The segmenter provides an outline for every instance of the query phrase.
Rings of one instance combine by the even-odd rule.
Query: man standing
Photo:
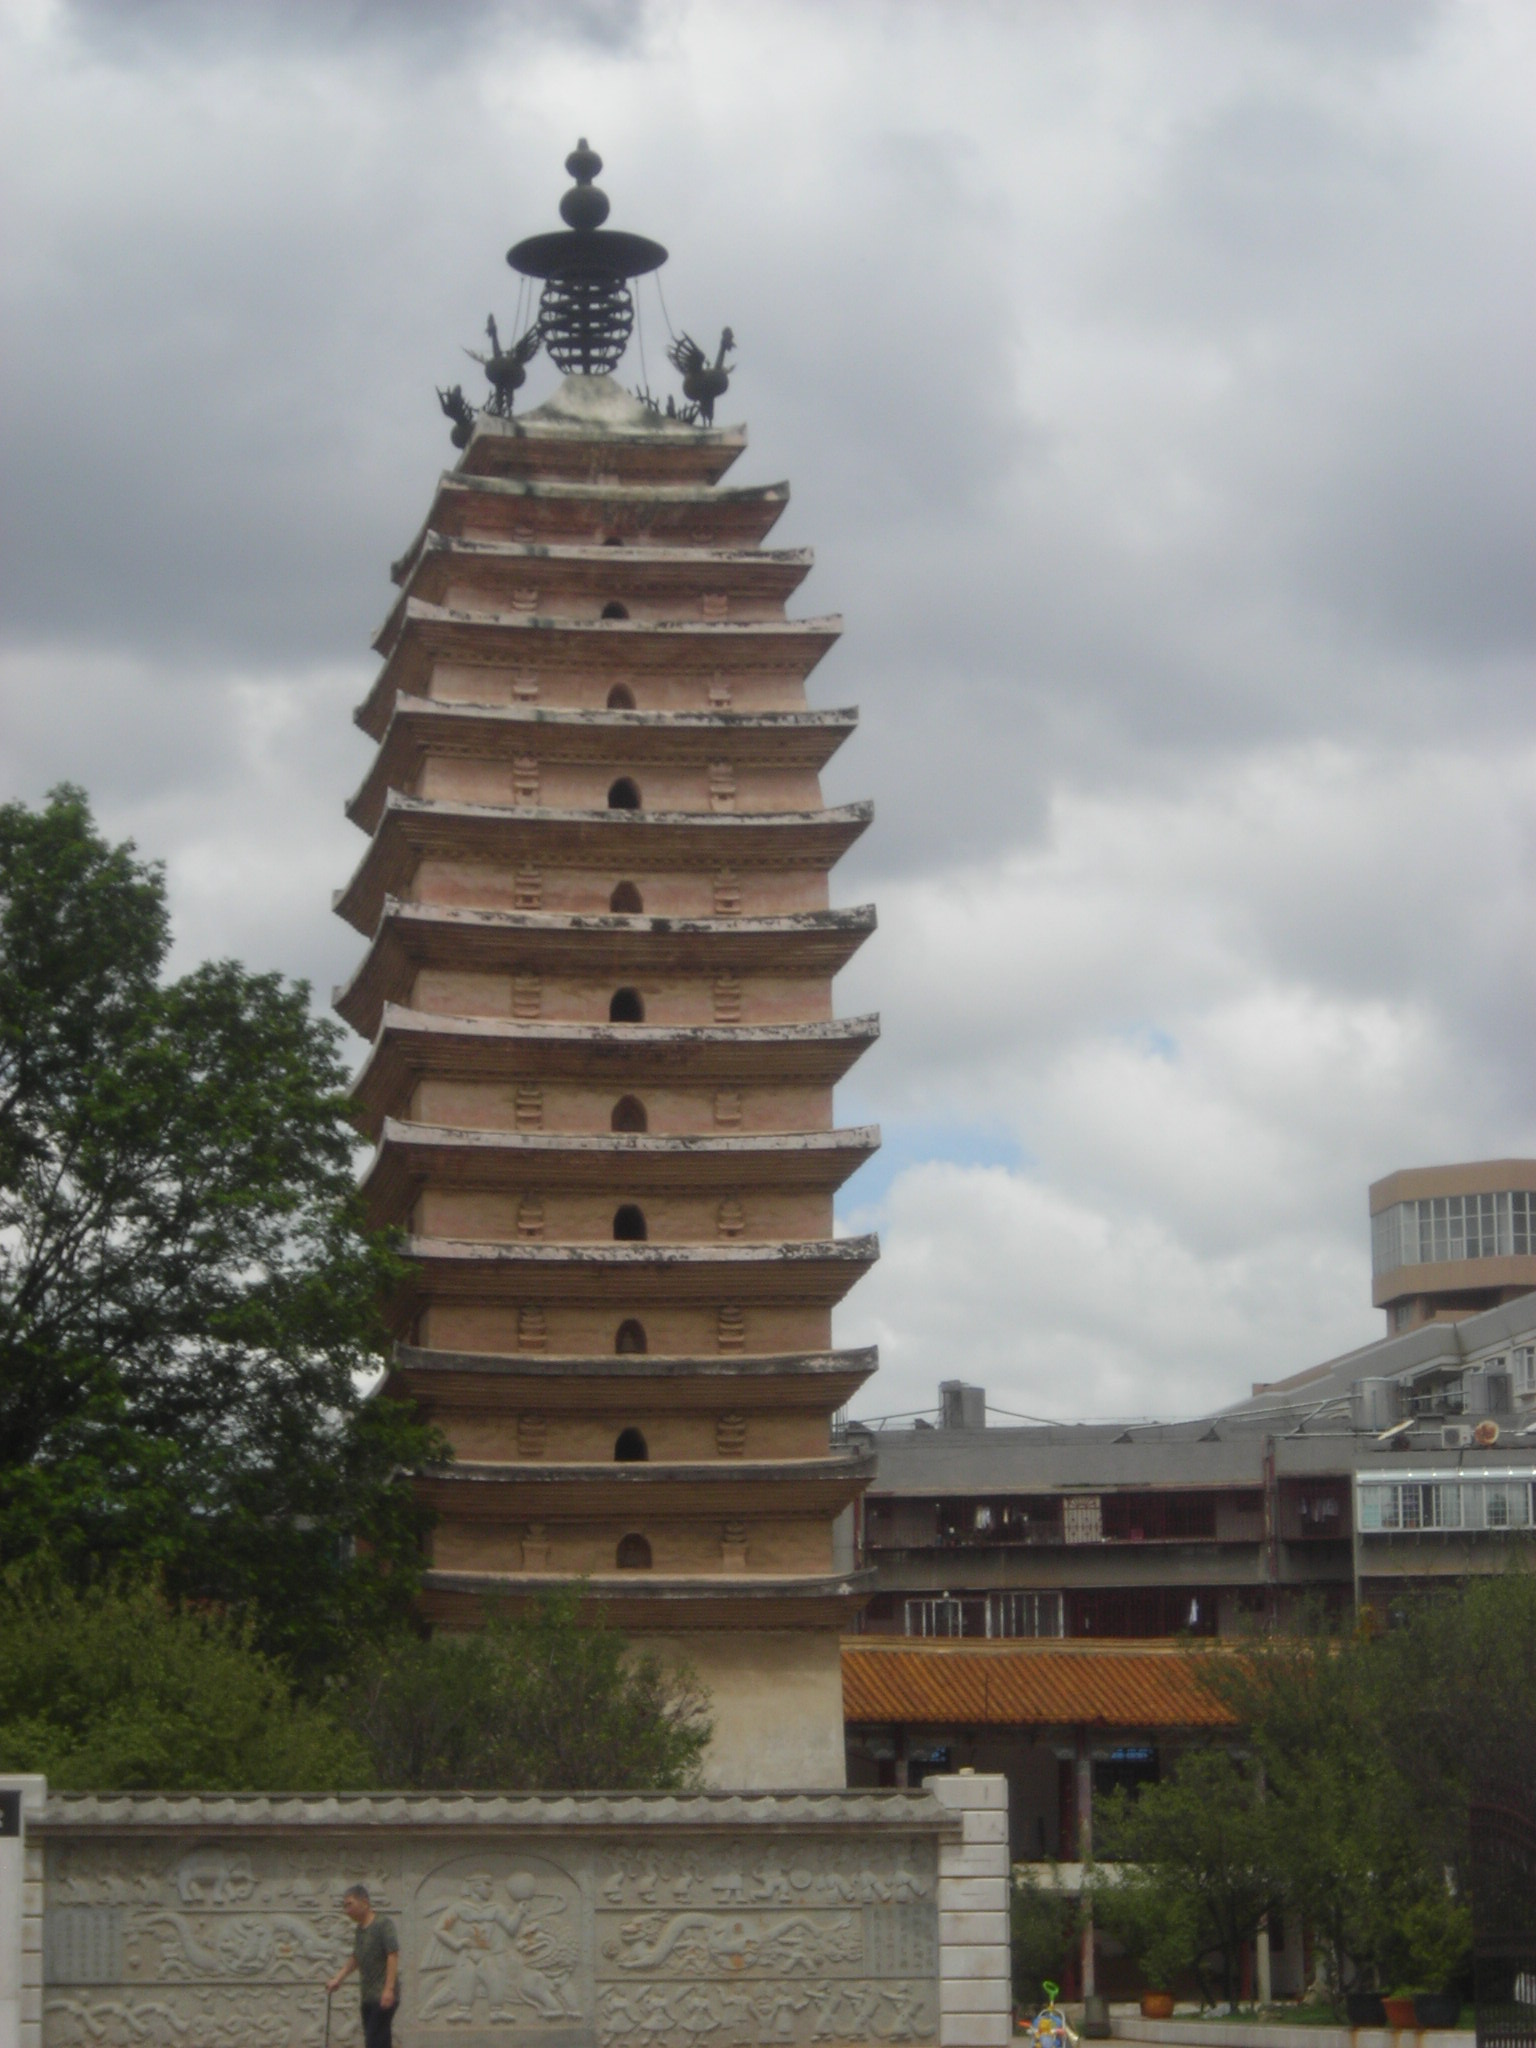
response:
[[[328,1994],[333,1994],[354,1971],[359,1975],[364,2048],[390,2048],[393,2018],[398,2004],[399,1941],[393,1921],[375,1913],[366,1886],[357,1883],[343,1895],[343,1908],[355,1928],[353,1957],[327,1984]]]

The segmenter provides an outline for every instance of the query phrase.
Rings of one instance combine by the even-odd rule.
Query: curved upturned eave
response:
[[[807,1407],[830,1415],[863,1386],[879,1367],[876,1348],[773,1354],[606,1354],[580,1357],[532,1353],[490,1354],[441,1351],[396,1344],[382,1385],[385,1394],[419,1400],[435,1413],[460,1405],[480,1409],[490,1398],[503,1405],[524,1401],[537,1406],[557,1390],[563,1408],[585,1413],[627,1410],[642,1386],[650,1408],[765,1411]]]
[[[399,1249],[413,1270],[395,1310],[402,1321],[419,1305],[415,1297],[486,1304],[590,1305],[598,1289],[627,1307],[657,1305],[834,1306],[878,1260],[878,1238],[863,1236],[760,1244],[551,1244],[543,1242],[492,1242],[405,1237]]]
[[[430,857],[505,865],[531,861],[548,866],[618,868],[636,873],[740,865],[825,872],[835,864],[871,823],[874,805],[865,802],[814,811],[734,812],[559,809],[532,805],[490,805],[408,797],[391,790],[384,800],[377,827],[350,881],[335,897],[333,909],[365,937],[375,932],[388,897],[405,897],[420,860]]]
[[[587,599],[651,602],[676,600],[695,605],[704,593],[748,598],[782,606],[815,566],[811,548],[767,549],[747,546],[637,545],[620,550],[595,542],[471,539],[429,530],[418,545],[400,585],[401,591],[371,643],[381,655],[388,651],[409,598],[441,606],[453,580],[492,591],[518,577],[538,576],[541,587]]]
[[[422,1187],[508,1193],[529,1185],[531,1176],[549,1176],[546,1185],[571,1190],[653,1195],[664,1192],[723,1191],[737,1187],[831,1194],[878,1150],[881,1135],[874,1125],[803,1133],[679,1136],[644,1133],[467,1130],[386,1118],[360,1188],[373,1228],[403,1225]]]
[[[858,726],[857,707],[800,712],[648,712],[608,710],[557,710],[533,705],[450,702],[403,694],[395,699],[378,751],[354,797],[346,804],[346,815],[365,832],[375,830],[389,790],[405,793],[424,759],[433,752],[507,762],[527,754],[541,763],[605,761],[630,767],[657,763],[702,765],[724,754],[738,767],[798,767],[819,771]]]
[[[491,910],[408,903],[386,896],[365,953],[349,983],[333,996],[337,1009],[355,1027],[409,998],[415,975],[424,968],[501,973],[526,972],[646,977],[668,973],[713,974],[723,972],[834,977],[877,927],[873,905],[760,919],[667,919],[617,913],[569,914]]]
[[[469,477],[450,469],[440,474],[428,515],[390,571],[393,582],[403,584],[431,534],[463,539],[467,527],[503,519],[510,539],[514,528],[545,527],[585,533],[597,514],[618,515],[623,526],[650,534],[678,531],[696,532],[702,524],[729,536],[721,545],[752,547],[760,545],[790,503],[790,486],[785,480],[754,486],[648,485],[543,479]]]
[[[355,722],[375,740],[381,738],[396,694],[423,695],[435,660],[516,666],[534,662],[541,668],[580,666],[584,671],[620,677],[653,671],[733,674],[745,669],[781,668],[803,681],[842,633],[842,620],[836,616],[767,621],[701,621],[571,620],[531,613],[468,612],[406,599],[396,639],[364,701],[355,709]]]
[[[809,1023],[760,1026],[688,1026],[581,1024],[445,1015],[374,1001],[367,1007],[355,981],[335,999],[338,1013],[373,1044],[351,1087],[352,1102],[370,1135],[393,1106],[406,1107],[411,1089],[426,1074],[459,1080],[587,1079],[632,1089],[663,1083],[705,1086],[770,1081],[832,1087],[879,1037],[879,1019],[868,1015]]]
[[[684,1628],[693,1631],[740,1626],[743,1614],[752,1628],[843,1630],[874,1588],[876,1575],[872,1570],[810,1575],[675,1575],[646,1570],[577,1576],[557,1573],[482,1573],[429,1568],[422,1576],[421,1612],[429,1622],[447,1627],[476,1625],[483,1619],[485,1603],[505,1601],[515,1607],[557,1588],[577,1588],[589,1610],[612,1608],[626,1628]]]

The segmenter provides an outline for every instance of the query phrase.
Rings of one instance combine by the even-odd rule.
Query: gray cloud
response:
[[[1091,1398],[1128,1404],[1189,1341],[1211,1386],[1231,1369],[1232,1332],[1269,1315],[1269,1369],[1367,1333],[1362,1180],[1408,1158],[1536,1145],[1530,1055],[1532,476],[1529,85],[1536,31],[1515,5],[850,6],[654,4],[244,7],[92,2],[12,14],[0,28],[9,112],[0,159],[11,192],[2,459],[10,498],[0,668],[9,792],[83,780],[108,823],[169,860],[182,958],[229,950],[330,986],[357,954],[327,903],[360,844],[339,813],[368,755],[347,714],[366,686],[387,573],[451,455],[432,387],[472,372],[461,350],[516,301],[506,245],[554,218],[565,152],[584,129],[605,153],[616,220],[667,240],[666,306],[677,324],[741,338],[731,403],[753,426],[744,476],[790,476],[796,496],[777,538],[819,548],[808,606],[846,611],[850,633],[814,681],[819,702],[861,701],[865,725],[827,777],[830,796],[875,795],[881,820],[836,882],[841,897],[879,896],[884,928],[839,995],[886,1010],[886,1036],[845,1107],[887,1119],[903,1169],[851,1195],[889,1220],[888,1257],[861,1314],[919,1396],[946,1320],[1037,1400],[1047,1355],[1082,1340],[1104,1364]],[[1039,1230],[1038,1318],[965,1250]],[[1138,1340],[1134,1286],[1099,1315],[1094,1274],[1114,1243],[1135,1245],[1124,1272],[1174,1274]],[[663,307],[644,297],[645,371],[662,384]],[[1243,1161],[1284,1191],[1244,1197]]]

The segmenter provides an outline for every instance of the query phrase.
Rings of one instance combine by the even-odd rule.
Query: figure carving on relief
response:
[[[676,2024],[695,2040],[718,2031],[720,2019],[715,2000],[710,1990],[696,1984],[686,1989],[676,2003]]]
[[[893,2041],[909,2041],[919,2033],[928,2034],[932,2028],[923,2024],[923,1997],[921,1991],[909,1984],[899,1983],[882,1987],[881,1996],[892,2008],[890,2024],[886,2031],[886,2037]]]
[[[759,2043],[792,2042],[796,2035],[795,2016],[806,2008],[810,2001],[797,1987],[786,1985],[769,1985],[752,2000],[752,2008],[760,2022],[758,2037]]]
[[[493,1877],[483,1872],[464,1879],[459,1896],[441,1913],[429,1936],[421,1968],[426,1990],[419,2017],[472,2018],[477,2001],[484,1997],[492,2020],[516,2017],[520,2006],[529,2006],[544,2019],[559,2020],[578,2016],[578,2007],[568,2003],[559,1985],[574,1966],[575,1956],[543,1922],[545,1915],[565,1912],[565,1903],[551,1894],[539,1894],[533,1874],[518,1870],[505,1882],[506,1901],[499,1897]]]

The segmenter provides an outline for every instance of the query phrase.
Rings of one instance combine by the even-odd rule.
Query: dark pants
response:
[[[391,2048],[392,2026],[397,2006],[382,2007],[376,2003],[364,2003],[361,2008],[364,2048]]]

